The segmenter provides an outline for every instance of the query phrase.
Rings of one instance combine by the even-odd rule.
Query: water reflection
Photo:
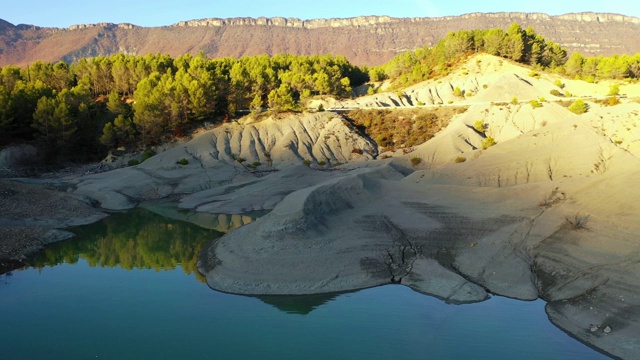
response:
[[[196,271],[196,260],[202,247],[221,233],[162,217],[141,208],[121,214],[115,214],[99,223],[76,229],[77,238],[49,247],[30,263],[32,267],[0,275],[0,319],[7,330],[0,339],[3,358],[20,359],[163,358],[288,359],[391,359],[400,357],[404,359],[494,359],[498,358],[541,359],[558,358],[597,359],[605,358],[571,339],[549,323],[543,311],[544,302],[520,302],[498,297],[474,305],[456,306],[416,293],[404,286],[386,286],[358,291],[348,294],[325,294],[306,296],[264,296],[253,298],[215,292],[181,274],[194,274],[201,282],[205,281]]]
[[[180,211],[168,205],[156,204],[149,207],[135,209],[125,213],[117,213],[95,224],[79,227],[73,230],[77,237],[48,247],[26,263],[28,267],[40,269],[63,264],[75,264],[84,259],[90,267],[118,267],[128,270],[138,269],[173,270],[179,266],[187,276],[193,274],[201,283],[206,283],[205,279],[197,270],[197,258],[204,244],[224,234],[213,229],[230,230],[251,222],[255,219],[249,216],[200,214]],[[300,314],[305,315],[322,305],[335,299],[339,293],[299,296],[257,296],[261,301],[289,314]],[[12,273],[7,273],[0,281],[8,282]]]
[[[179,266],[187,275],[194,274],[199,281],[205,282],[204,277],[196,271],[197,257],[205,243],[222,235],[220,232],[200,227],[190,223],[171,220],[144,209],[136,209],[125,213],[114,214],[98,223],[73,229],[78,238],[51,245],[27,262],[27,266],[36,268],[51,267],[64,263],[73,264],[84,258],[91,267],[120,267],[128,270],[137,269],[171,270]]]
[[[172,219],[189,222],[204,228],[214,230],[225,233],[252,222],[257,218],[265,214],[263,212],[257,212],[250,214],[241,215],[237,214],[212,214],[193,211],[177,208],[176,205],[170,202],[156,202],[144,205],[144,208],[159,215]]]
[[[331,293],[327,294],[320,294],[297,296],[255,296],[265,303],[271,305],[280,310],[286,313],[291,314],[306,315],[317,308],[336,299],[336,298],[345,293]]]

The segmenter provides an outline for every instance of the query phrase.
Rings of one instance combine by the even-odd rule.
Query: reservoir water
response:
[[[298,297],[247,297],[217,292],[208,288],[195,268],[197,254],[205,242],[221,234],[215,231],[159,216],[145,210],[140,209],[124,214],[116,214],[96,224],[75,229],[78,238],[51,246],[30,262],[27,267],[0,276],[0,359],[582,359],[603,359],[608,358],[580,343],[553,326],[545,316],[543,301],[525,302],[496,297],[482,303],[466,305],[449,305],[399,285],[379,287],[347,293]]]

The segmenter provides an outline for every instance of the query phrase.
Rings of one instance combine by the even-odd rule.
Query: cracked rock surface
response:
[[[391,165],[358,170],[290,194],[266,216],[225,236],[211,245],[202,255],[200,270],[206,274],[209,285],[218,290],[247,294],[301,294],[342,291],[393,283],[405,284],[419,291],[456,303],[481,301],[488,297],[486,290],[522,299],[538,298],[533,275],[528,267],[519,265],[523,260],[517,257],[515,271],[513,262],[507,261],[513,252],[527,253],[509,242],[527,223],[524,219],[529,211],[524,211],[519,215],[499,209],[477,213],[471,208],[456,208],[443,204],[443,191],[421,186],[408,186],[399,182],[404,176]],[[462,264],[469,255],[477,257],[478,268],[470,268]]]

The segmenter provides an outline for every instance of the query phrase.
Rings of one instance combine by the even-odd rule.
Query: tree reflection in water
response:
[[[197,279],[204,283],[206,279],[196,270],[197,258],[205,243],[221,236],[221,232],[203,228],[186,222],[172,220],[144,209],[139,208],[123,213],[115,213],[98,223],[73,229],[77,237],[48,247],[28,262],[28,266],[36,268],[52,267],[64,263],[73,264],[84,258],[91,267],[120,267],[128,270],[137,269],[172,270],[179,265],[187,275],[194,274]]]
[[[306,315],[317,308],[327,303],[335,300],[339,296],[348,292],[342,293],[332,293],[322,294],[304,295],[292,296],[272,295],[254,296],[266,304],[271,305],[284,312],[290,314]]]

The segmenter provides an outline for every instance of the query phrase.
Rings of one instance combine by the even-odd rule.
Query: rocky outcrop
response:
[[[133,29],[138,27],[134,25],[129,23],[123,23],[117,24],[102,22],[104,23],[88,24],[82,24],[72,25],[67,29],[71,31],[75,30],[79,30],[98,27],[101,28],[105,28],[112,29],[116,28],[125,29]]]
[[[211,18],[178,22],[172,26],[187,27],[218,26],[274,26],[313,29],[331,27],[356,27],[377,26],[382,24],[410,22],[415,23],[427,23],[435,21],[447,21],[465,19],[472,20],[478,18],[484,18],[507,19],[515,21],[547,21],[560,20],[584,22],[595,22],[599,23],[610,22],[640,24],[640,18],[616,14],[587,12],[579,13],[574,13],[556,16],[540,13],[508,12],[501,13],[471,13],[459,16],[449,16],[434,18],[423,17],[403,18],[397,18],[386,16],[364,16],[348,18],[339,18],[304,20],[292,18],[275,17],[271,18],[261,17],[256,18],[244,17],[226,19],[222,18]]]
[[[312,29],[331,27],[335,28],[340,27],[349,27],[376,26],[380,24],[393,23],[402,21],[403,19],[388,17],[390,16],[364,16],[358,17],[338,19],[325,19],[303,20],[295,18],[288,18],[278,17],[268,18],[264,17],[252,18],[232,18],[228,19],[216,18],[182,21],[172,26],[191,27],[214,26],[220,27],[225,26],[273,26]]]

